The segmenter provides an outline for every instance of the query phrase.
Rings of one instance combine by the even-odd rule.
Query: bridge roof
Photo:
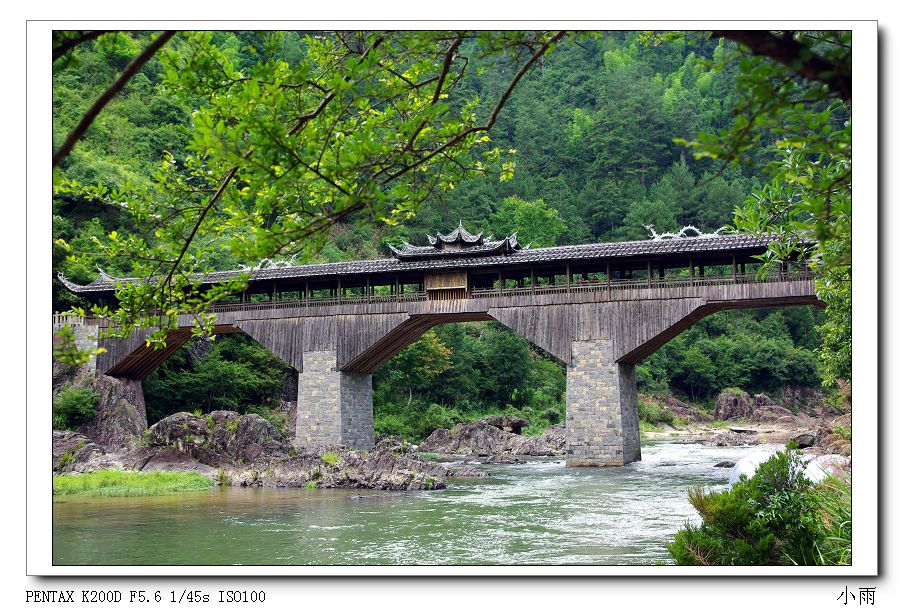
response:
[[[414,273],[424,271],[455,269],[489,269],[503,267],[533,266],[554,263],[607,260],[612,261],[697,255],[729,255],[740,252],[753,253],[764,251],[775,236],[722,235],[714,237],[675,238],[575,245],[541,248],[526,248],[510,254],[480,255],[478,251],[470,256],[463,255],[461,251],[451,252],[448,258],[424,260],[401,260],[397,258],[338,262],[292,266],[277,266],[254,270],[251,277],[252,281],[316,278]],[[60,274],[59,278],[68,289],[76,293],[98,293],[115,291],[118,282],[128,283],[136,278],[113,278],[103,273],[89,285],[79,285],[67,280]],[[248,273],[241,270],[211,272],[203,277],[203,282],[212,283],[227,280],[240,273]]]

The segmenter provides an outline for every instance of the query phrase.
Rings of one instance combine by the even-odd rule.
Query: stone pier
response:
[[[566,436],[567,466],[621,466],[640,459],[640,437],[634,365],[615,362],[612,342],[608,340],[585,340],[572,342],[572,360],[567,369],[566,396]]]
[[[340,445],[357,449],[370,449],[374,443],[372,388],[372,374],[344,372],[337,370],[337,354],[335,350],[306,351],[303,355],[303,370],[299,372],[299,383],[296,428],[296,444],[302,448],[311,448],[321,445]]]

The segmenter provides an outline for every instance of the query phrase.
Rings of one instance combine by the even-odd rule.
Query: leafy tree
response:
[[[491,228],[498,237],[504,237],[514,232],[518,233],[519,242],[523,244],[529,244],[534,247],[556,246],[558,239],[565,230],[565,225],[555,208],[547,205],[544,200],[526,201],[517,197],[509,197],[503,200],[502,204],[493,217]]]
[[[380,372],[385,379],[388,387],[402,390],[407,388],[408,394],[407,406],[411,404],[415,391],[423,390],[428,386],[432,378],[441,374],[450,367],[449,357],[453,353],[439,338],[434,331],[428,331],[381,367]]]

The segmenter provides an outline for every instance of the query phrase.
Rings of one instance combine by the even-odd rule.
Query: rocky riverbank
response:
[[[370,451],[364,452],[335,447],[297,452],[269,422],[254,414],[241,415],[231,411],[216,411],[206,415],[178,413],[164,419],[149,428],[135,447],[103,447],[84,434],[64,431],[53,431],[53,469],[55,474],[88,472],[103,469],[143,471],[196,471],[222,484],[271,487],[364,488],[383,490],[427,490],[444,488],[447,476],[487,476],[483,471],[464,466],[453,468],[416,456],[412,448],[392,439],[382,439]]]
[[[835,454],[851,456],[850,437],[851,417],[849,404],[838,408],[827,403],[823,395],[809,388],[788,388],[779,392],[774,399],[762,393],[753,395],[737,390],[726,390],[716,398],[713,412],[708,415],[682,401],[667,395],[648,396],[646,401],[666,410],[677,419],[670,424],[661,424],[643,435],[648,439],[663,439],[702,442],[710,447],[739,446],[769,443],[784,445],[792,441],[812,455]]]
[[[519,463],[526,457],[547,456],[565,456],[565,424],[551,425],[541,435],[529,437],[520,434],[520,428],[527,424],[526,420],[514,417],[492,417],[472,422],[456,424],[452,429],[437,429],[419,446],[420,450],[449,456],[453,456],[476,462],[487,463]],[[506,428],[517,425],[516,429]]]

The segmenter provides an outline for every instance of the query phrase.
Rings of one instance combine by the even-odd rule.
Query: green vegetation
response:
[[[293,372],[286,364],[248,336],[236,334],[223,337],[212,342],[194,341],[168,359],[143,382],[149,424],[180,410],[198,409],[206,413],[216,410],[229,410],[241,412],[256,412],[279,428],[270,412],[266,416],[258,410],[275,400],[284,381],[292,376]]]
[[[53,476],[53,496],[67,496],[71,495],[109,497],[134,496],[154,496],[182,492],[201,491],[208,490],[214,485],[212,481],[195,472],[170,472],[158,471],[143,473],[113,470],[102,470],[78,475]]]
[[[333,466],[337,464],[341,461],[341,456],[336,452],[329,451],[322,454],[321,458],[324,463],[329,466]]]
[[[752,478],[744,477],[728,491],[708,492],[701,488],[689,489],[689,499],[702,518],[702,524],[697,527],[688,524],[667,547],[678,565],[761,565],[794,564],[802,565],[851,564],[851,499],[850,482],[831,478],[816,486],[803,475],[804,461],[793,451],[777,454],[762,464]]]
[[[52,408],[54,429],[76,429],[96,414],[96,406],[100,396],[90,388],[74,388],[68,387],[61,390],[58,395],[54,398]]]
[[[641,433],[650,432],[663,432],[663,428],[648,421],[644,419],[639,419],[639,429]]]
[[[642,400],[638,400],[638,414],[641,421],[651,424],[667,423],[673,425],[677,422],[677,416],[671,410],[663,408],[653,403]]]

